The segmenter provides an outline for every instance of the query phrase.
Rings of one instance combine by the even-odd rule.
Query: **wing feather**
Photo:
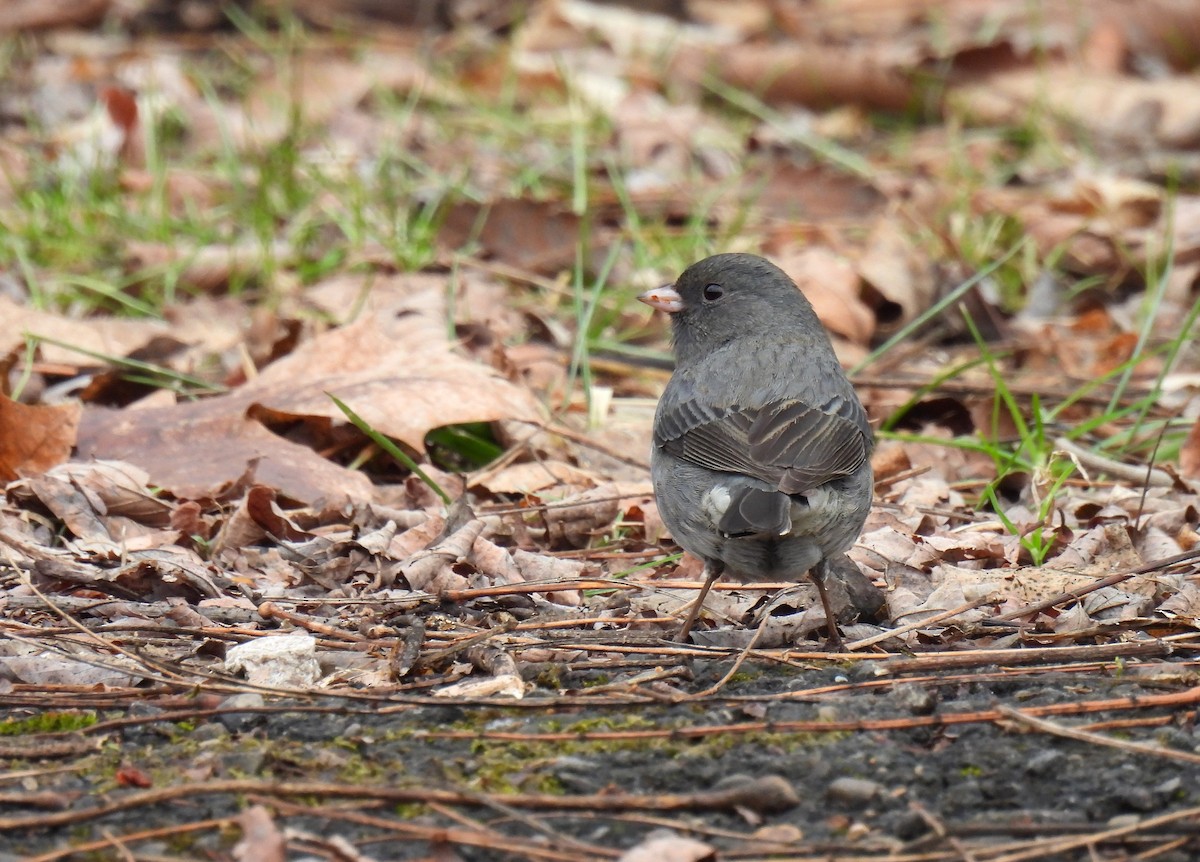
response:
[[[730,407],[712,408],[690,397],[661,405],[656,428],[656,444],[672,455],[711,470],[752,476],[776,486],[786,494],[800,494],[857,471],[870,456],[870,429],[858,399],[836,396],[817,406],[796,398],[781,399],[756,408]]]

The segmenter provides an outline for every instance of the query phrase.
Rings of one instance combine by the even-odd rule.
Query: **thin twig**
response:
[[[1114,574],[1096,581],[1091,584],[1061,593],[1044,600],[992,618],[992,622],[1008,621],[1046,610],[1060,603],[1077,600],[1087,594],[1103,588],[1121,583],[1133,577],[1163,570],[1184,563],[1200,559],[1200,547],[1166,558],[1154,561],[1131,570]]]
[[[885,641],[894,637],[938,623],[958,616],[966,612],[995,601],[991,595],[985,595],[965,604],[917,621],[864,638],[844,645],[843,652],[850,652]]]
[[[1046,733],[1083,742],[1106,746],[1134,753],[1176,760],[1187,763],[1200,764],[1200,755],[1150,744],[1118,739],[1103,734],[1067,727],[1047,719],[1038,717],[1006,705],[998,705],[997,710],[1004,715]]]

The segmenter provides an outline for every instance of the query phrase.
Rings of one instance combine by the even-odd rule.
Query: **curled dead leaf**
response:
[[[876,325],[875,316],[860,298],[860,277],[850,262],[827,247],[810,246],[781,250],[776,256],[776,263],[793,278],[813,307],[821,321],[830,331],[843,336],[855,344],[864,345],[869,344]]]
[[[437,595],[450,590],[464,589],[469,583],[466,577],[454,571],[452,567],[469,559],[474,544],[484,530],[485,522],[481,519],[472,519],[446,538],[410,557],[402,567],[403,575],[413,590],[428,592]]]

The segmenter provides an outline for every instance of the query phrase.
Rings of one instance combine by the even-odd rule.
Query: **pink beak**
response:
[[[664,286],[648,290],[637,296],[638,300],[656,309],[669,313],[674,313],[684,310],[683,299],[673,285],[664,285]]]

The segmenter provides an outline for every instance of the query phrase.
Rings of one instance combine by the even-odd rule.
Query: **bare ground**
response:
[[[1147,640],[1104,647],[1007,654],[939,654],[913,659],[843,661],[814,654],[749,658],[730,676],[732,656],[657,645],[662,684],[637,690],[612,684],[609,672],[562,669],[555,690],[539,687],[522,700],[504,703],[468,698],[450,704],[416,693],[279,700],[243,693],[224,698],[160,691],[87,694],[12,688],[1,701],[12,718],[59,715],[67,703],[91,712],[99,722],[79,731],[19,734],[3,740],[9,770],[0,819],[0,846],[6,859],[606,859],[667,828],[675,837],[649,851],[659,859],[687,835],[726,858],[821,859],[1191,859],[1200,851],[1200,746],[1194,718],[1199,695],[1191,652],[1171,655],[1163,643]],[[530,681],[546,680],[547,667],[525,666]],[[274,843],[252,829],[252,808]],[[261,855],[286,844],[287,856]]]

